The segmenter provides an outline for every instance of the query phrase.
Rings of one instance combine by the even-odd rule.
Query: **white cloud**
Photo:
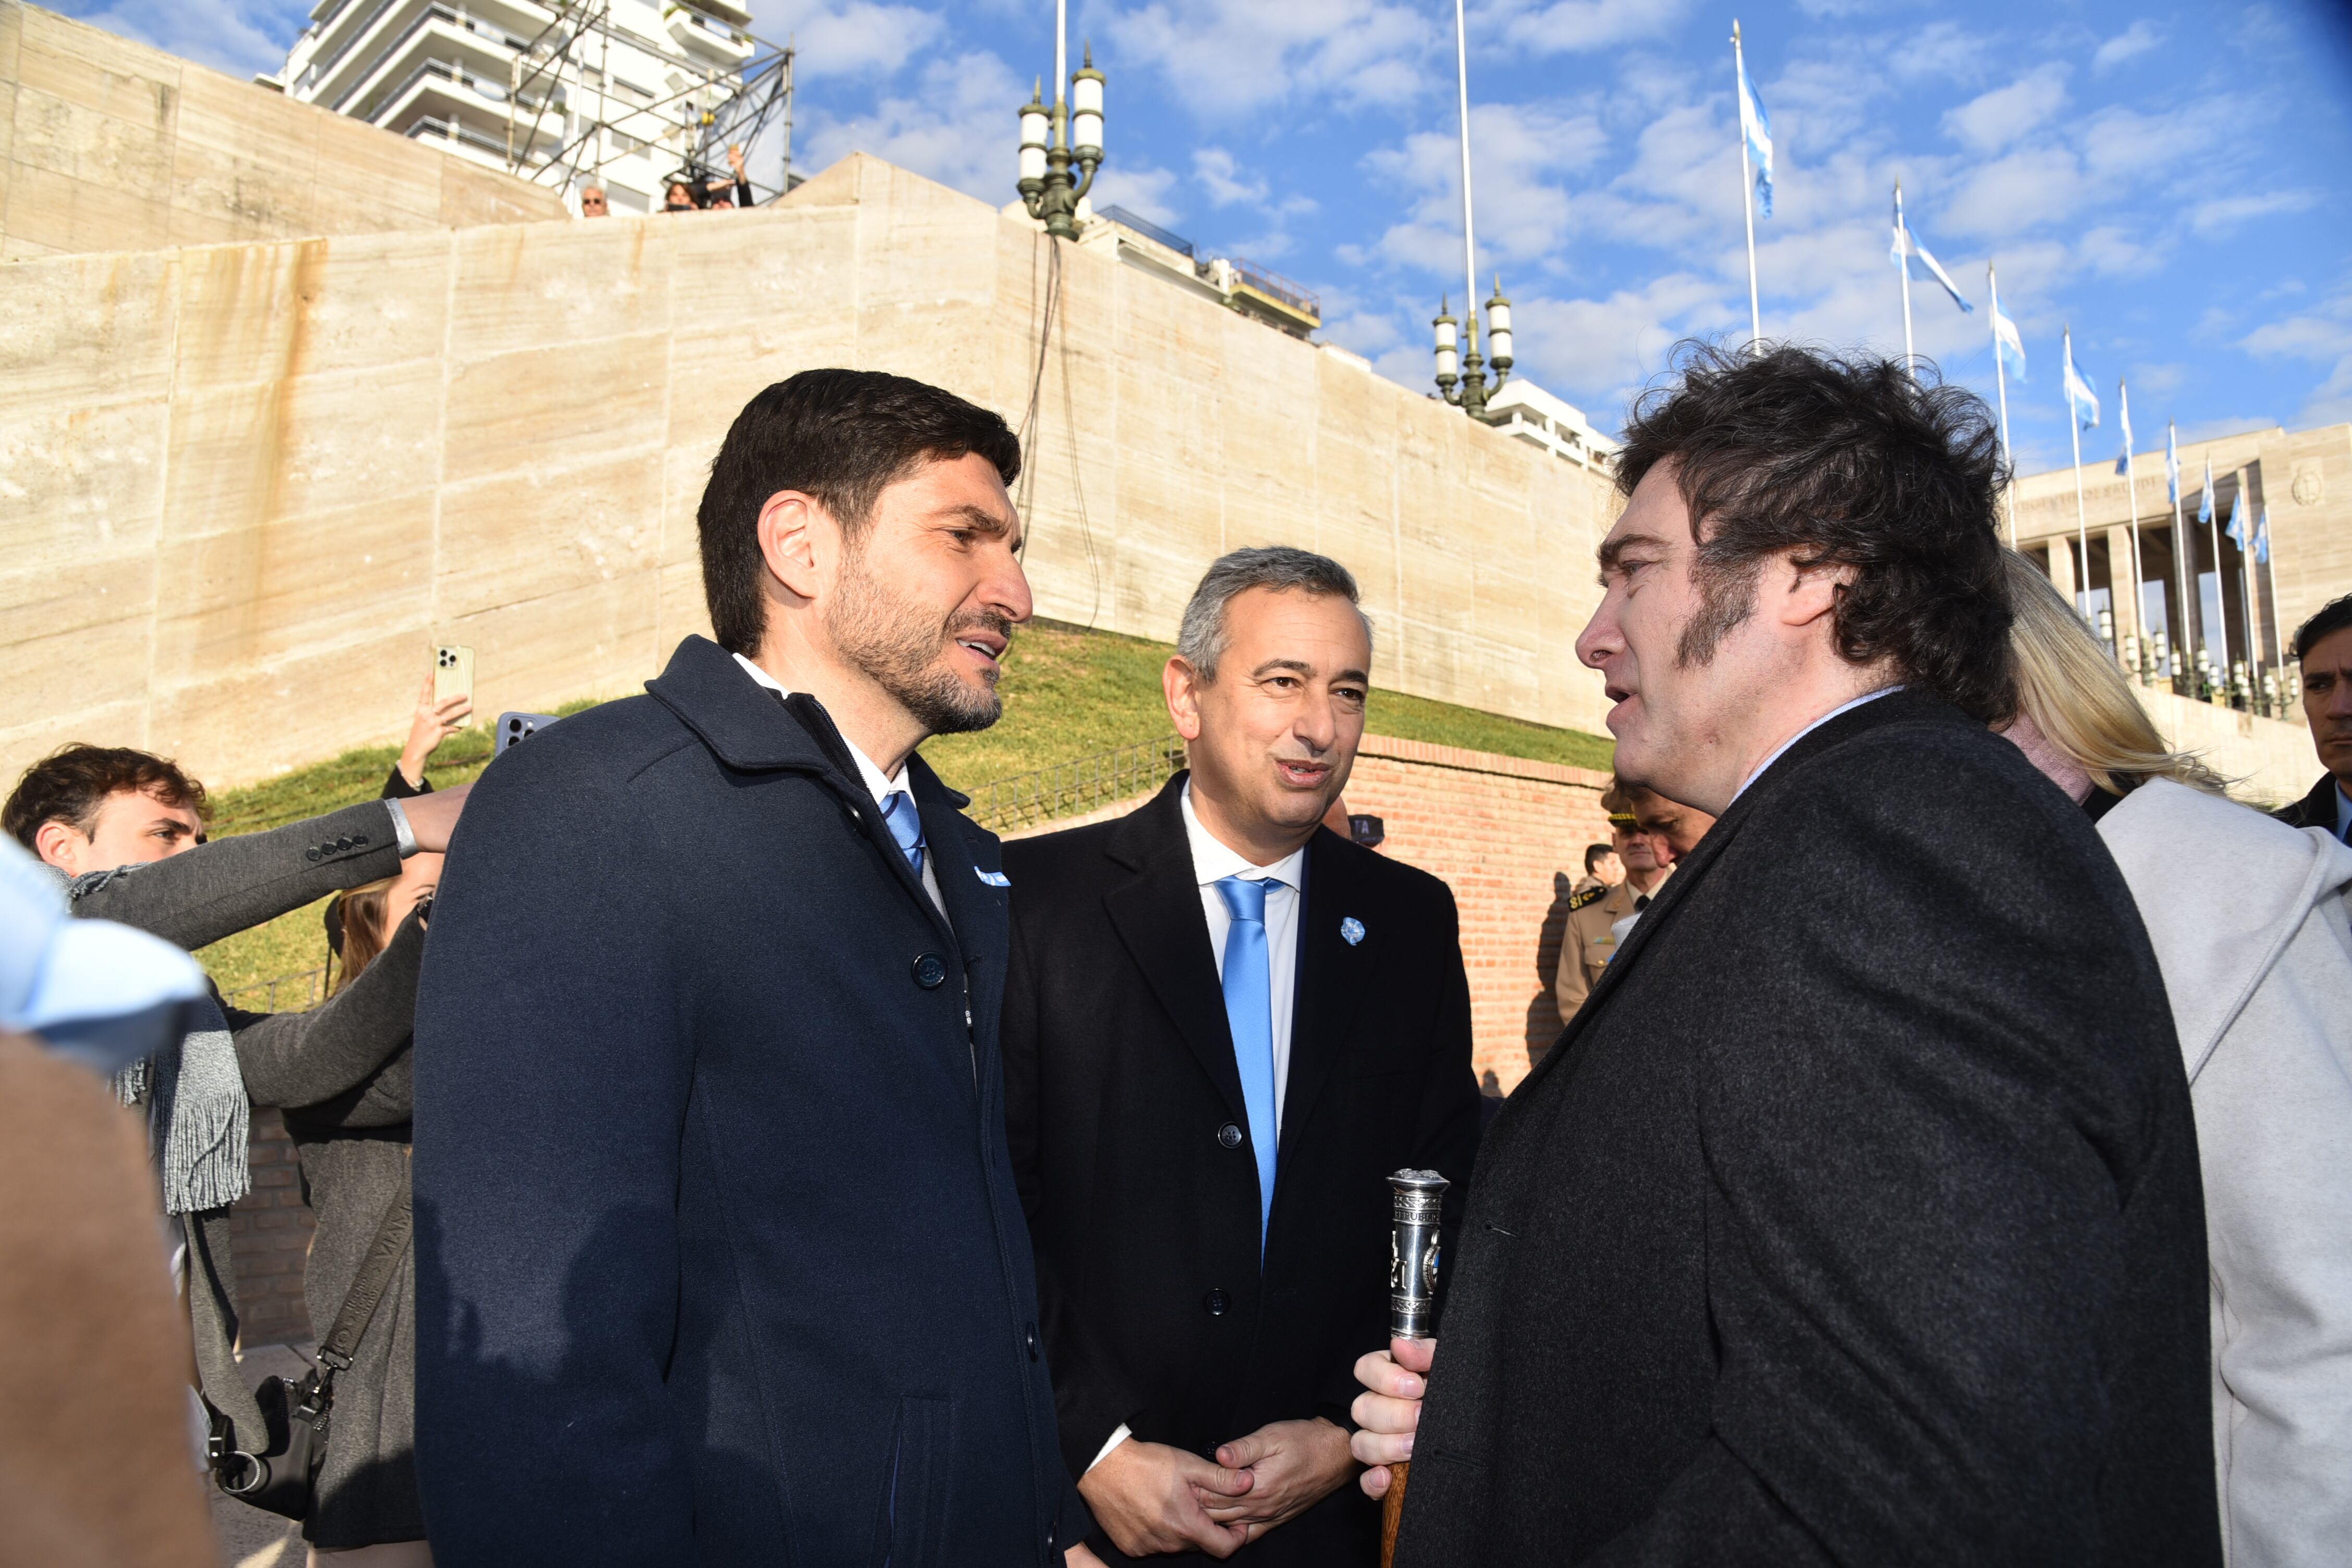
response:
[[[1236,162],[1231,153],[1220,146],[1197,149],[1193,154],[1193,179],[1209,196],[1213,204],[1220,208],[1242,203],[1263,205],[1269,192],[1264,177],[1246,180],[1238,177]]]
[[[1180,222],[1184,214],[1168,199],[1180,178],[1172,170],[1124,162],[1107,162],[1100,167],[1089,195],[1090,204],[1096,208],[1117,205],[1155,224],[1171,227]]]
[[[850,0],[845,5],[824,0],[761,0],[753,6],[755,31],[779,40],[792,37],[797,48],[794,70],[802,81],[815,81],[830,77],[856,79],[892,76],[941,38],[946,26],[943,16],[910,5]]]
[[[1251,112],[1280,102],[1326,97],[1346,107],[1393,106],[1408,101],[1423,90],[1422,66],[1435,31],[1432,19],[1412,5],[1385,0],[1154,0],[1136,10],[1113,15],[1108,32],[1125,59],[1150,64],[1164,74],[1185,106],[1202,118]]]
[[[1894,48],[1885,58],[1887,66],[1896,77],[1907,79],[1940,78],[1965,82],[1981,79],[1987,60],[1992,56],[1994,40],[1986,36],[1971,34],[1954,22],[1939,21],[1931,23]]]
[[[1957,195],[1944,208],[1943,222],[1957,232],[1997,240],[2015,237],[2043,225],[2062,222],[2074,216],[2085,200],[2086,189],[2079,163],[2072,152],[2056,145],[2023,149],[1975,167],[1964,176]]]
[[[2102,73],[2159,47],[2164,41],[2164,34],[2149,20],[2143,18],[2135,21],[2125,32],[2105,41],[2095,53],[2093,61],[2094,70]]]
[[[283,65],[288,50],[307,26],[309,6],[295,0],[112,0],[111,4],[58,5],[60,9],[94,26],[245,79],[260,72],[274,73]]]
[[[1978,153],[1997,153],[2050,121],[2064,106],[2066,67],[2053,63],[2041,68],[2007,86],[1987,92],[1943,116],[1945,132]]]
[[[1551,0],[1548,5],[1526,0],[1496,0],[1479,10],[1472,29],[1474,47],[1499,26],[1502,45],[1510,49],[1541,55],[1584,52],[1618,47],[1675,32],[1688,6],[1688,0]]]
[[[2200,238],[2213,238],[2227,235],[2252,220],[2279,214],[2303,212],[2316,205],[2316,195],[2306,191],[2286,190],[2219,197],[2196,204],[2189,213],[2189,226]]]
[[[820,169],[853,151],[863,151],[999,205],[1013,196],[1017,150],[1010,106],[1018,102],[1019,83],[1008,67],[992,52],[981,51],[955,57],[936,58],[924,67],[910,95],[879,97],[868,111],[844,119],[809,111],[807,166]]]

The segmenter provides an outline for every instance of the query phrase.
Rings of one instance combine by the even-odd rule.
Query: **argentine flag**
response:
[[[2176,433],[2172,426],[2168,421],[2166,465],[2168,503],[2177,508],[2180,500],[2180,473],[2178,457]]]
[[[2249,546],[2243,517],[2243,493],[2242,489],[2233,496],[2229,520],[2223,533],[2243,552]]]
[[[2021,383],[2028,382],[2025,353],[2019,330],[2011,320],[2000,310],[1996,302],[1991,306],[1993,331],[2000,362],[2008,374]]]
[[[1753,166],[1754,189],[1760,216],[1769,218],[1772,216],[1773,184],[1773,146],[1769,117],[1746,71],[1743,58],[1738,66],[1741,130]]]
[[[2204,465],[2203,487],[2197,516],[2197,522],[2210,525],[2214,520],[2213,500],[2213,482],[2210,458]]]
[[[2270,540],[2267,518],[2267,508],[2266,503],[2258,511],[2254,530],[2254,557],[2258,563],[2266,563],[2270,557]]]
[[[2133,456],[2134,441],[2128,412],[2127,389],[2126,383],[2119,379],[2118,388],[2119,419],[2123,446],[2115,466],[2115,473],[2118,476],[2128,477]]]
[[[2096,427],[2100,422],[2100,407],[2095,395],[2080,374],[2071,355],[2071,333],[2063,340],[2063,383],[2070,411],[2084,428]]]
[[[1961,310],[1973,313],[1973,306],[1959,290],[1937,261],[1903,221],[1898,195],[1889,258],[1904,269],[1907,283],[1909,277],[1906,257],[1916,257]]]

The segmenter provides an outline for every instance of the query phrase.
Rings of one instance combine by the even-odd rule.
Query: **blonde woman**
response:
[[[2044,773],[2092,813],[2137,901],[2160,964],[2192,1089],[2209,1226],[2215,1440],[2224,1547],[2231,1568],[2302,1568],[2343,1563],[2352,1535],[2352,851],[2320,828],[2296,830],[2228,799],[2216,774],[2167,746],[2105,649],[2033,565],[2013,553],[2009,560],[2021,714],[2005,732]]]

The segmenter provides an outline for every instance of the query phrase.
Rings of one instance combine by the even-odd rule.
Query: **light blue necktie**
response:
[[[882,811],[885,823],[911,871],[919,879],[922,874],[925,842],[918,809],[910,795],[903,791],[892,791],[884,797]]]
[[[1231,917],[1223,960],[1223,989],[1257,1167],[1261,1202],[1261,1259],[1275,1187],[1277,1141],[1267,935],[1264,920],[1268,882],[1229,876],[1215,884]]]

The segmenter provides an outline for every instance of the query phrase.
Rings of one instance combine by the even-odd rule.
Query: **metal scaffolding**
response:
[[[688,5],[668,6],[722,37],[750,43],[751,51],[732,79],[635,31],[620,32],[611,19],[612,0],[557,0],[551,20],[514,57],[509,87],[505,158],[509,172],[562,188],[599,180],[606,164],[652,145],[675,148],[681,162],[670,179],[707,183],[724,176],[724,149],[734,143],[751,151],[772,126],[781,135],[779,182],[771,185],[747,174],[757,202],[766,203],[802,182],[791,171],[794,47],[776,45]],[[607,68],[614,39],[696,79],[666,97],[625,103]],[[534,151],[549,110],[569,94],[592,101],[596,112],[564,116],[569,136],[543,157]]]

